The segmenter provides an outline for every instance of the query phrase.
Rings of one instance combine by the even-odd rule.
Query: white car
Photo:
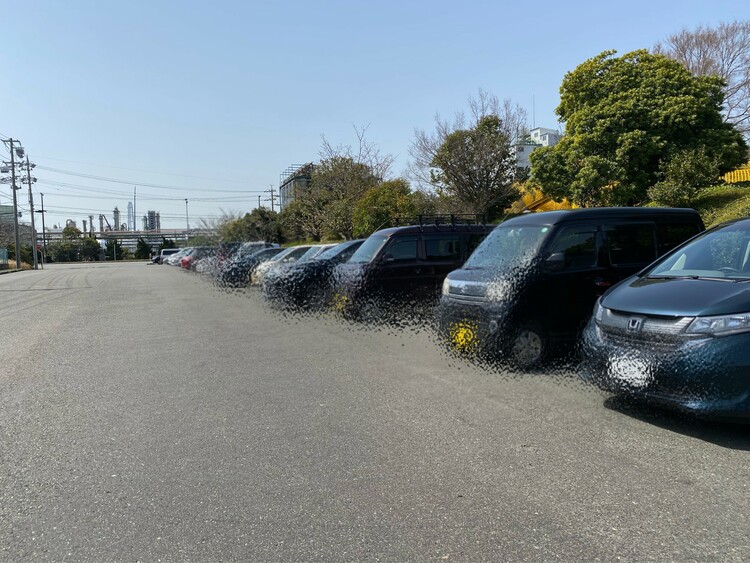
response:
[[[251,285],[260,285],[264,276],[269,269],[279,264],[290,263],[298,260],[310,249],[312,245],[302,245],[300,246],[290,247],[270,259],[258,265],[253,272],[251,278]]]

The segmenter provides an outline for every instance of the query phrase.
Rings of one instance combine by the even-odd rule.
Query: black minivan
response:
[[[333,277],[333,305],[340,312],[349,317],[372,320],[387,320],[392,317],[419,313],[424,305],[434,305],[439,295],[441,285],[446,275],[462,265],[466,259],[493,229],[494,225],[446,223],[404,226],[379,230],[367,238],[347,262],[336,267]]]
[[[652,208],[592,208],[524,214],[501,223],[472,254],[462,268],[449,274],[444,282],[438,313],[439,328],[454,349],[507,358],[519,368],[528,368],[540,364],[555,345],[575,341],[590,316],[597,298],[611,286],[638,271],[677,245],[705,229],[698,212],[690,209]]]

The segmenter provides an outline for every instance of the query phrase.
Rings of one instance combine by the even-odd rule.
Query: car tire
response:
[[[519,369],[531,369],[537,367],[543,363],[549,350],[549,344],[547,334],[537,322],[527,322],[518,326],[513,332],[513,334],[508,343],[507,350],[508,359],[513,366]]]

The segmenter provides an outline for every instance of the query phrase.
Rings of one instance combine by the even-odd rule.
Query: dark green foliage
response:
[[[354,238],[367,237],[373,232],[393,225],[395,218],[411,218],[421,214],[434,213],[434,207],[428,196],[422,192],[412,192],[408,183],[402,179],[384,182],[368,190],[357,202],[353,211]]]
[[[481,118],[473,128],[456,130],[448,134],[432,159],[431,183],[439,188],[443,194],[454,197],[463,203],[474,213],[487,213],[492,207],[505,207],[511,204],[519,195],[513,184],[515,173],[515,156],[511,148],[510,139],[504,130],[502,122],[497,115],[488,115]]]
[[[140,259],[146,259],[151,257],[152,250],[150,245],[140,236],[137,241],[135,253],[135,258]]]
[[[285,242],[280,218],[278,213],[263,207],[254,210],[240,218],[227,221],[219,227],[219,234],[221,241],[229,242],[262,241],[277,243]]]
[[[159,245],[158,250],[159,254],[163,249],[175,248],[179,248],[176,244],[172,239],[168,239],[163,237],[162,239],[162,243]]]
[[[95,239],[90,237],[81,237],[76,239],[65,239],[48,244],[47,253],[49,260],[56,262],[60,262],[90,260],[98,260],[101,249],[99,242]]]
[[[723,81],[713,76],[695,77],[676,61],[641,50],[616,58],[613,51],[607,51],[585,62],[566,75],[561,86],[561,102],[556,111],[561,121],[566,122],[565,135],[555,147],[538,149],[531,155],[532,179],[548,195],[558,200],[566,197],[578,205],[635,205],[647,202],[647,190],[661,180],[663,166],[684,151],[703,149],[708,158],[719,162],[719,173],[724,173],[743,162],[748,147],[733,126],[722,119]]]
[[[120,244],[116,239],[108,239],[106,242],[105,251],[105,255],[107,260],[121,260],[127,258],[124,254],[123,248]]]
[[[710,158],[702,147],[698,149],[688,149],[676,154],[662,166],[663,179],[650,189],[648,193],[652,200],[663,205],[678,207],[692,207],[699,193],[705,188],[716,184],[718,180],[720,164],[717,158]]]

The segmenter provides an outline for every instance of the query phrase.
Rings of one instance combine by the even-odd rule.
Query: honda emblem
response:
[[[641,317],[631,317],[628,322],[627,329],[628,332],[640,332],[643,326],[644,319]]]

